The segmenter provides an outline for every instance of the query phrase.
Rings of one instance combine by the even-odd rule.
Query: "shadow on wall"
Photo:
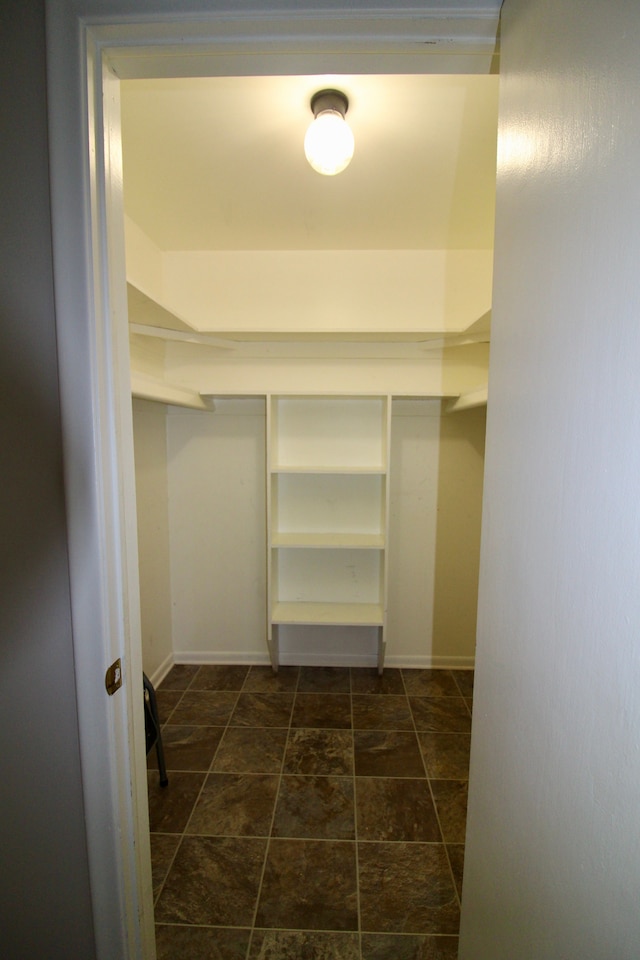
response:
[[[432,650],[433,656],[469,657],[474,655],[475,647],[485,440],[486,406],[441,417],[440,425],[435,556]]]

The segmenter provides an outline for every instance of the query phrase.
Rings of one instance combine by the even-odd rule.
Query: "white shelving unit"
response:
[[[279,627],[285,625],[375,626],[378,631],[378,670],[382,673],[385,651],[388,515],[389,485],[390,397],[384,396],[268,396],[267,415],[268,642],[273,668],[279,667]]]

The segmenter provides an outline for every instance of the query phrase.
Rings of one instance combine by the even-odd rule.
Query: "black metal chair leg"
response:
[[[168,785],[168,781],[162,741],[161,730],[157,706],[157,702],[154,688],[147,676],[143,672],[143,684],[144,690],[148,696],[149,708],[155,731],[155,744],[160,780],[160,786],[164,787]]]

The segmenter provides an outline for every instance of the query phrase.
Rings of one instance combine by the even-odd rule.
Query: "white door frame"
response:
[[[177,13],[172,0],[47,0],[48,91],[55,295],[69,540],[74,650],[85,812],[97,957],[101,960],[153,960],[155,954],[146,785],[134,470],[131,413],[119,127],[119,79],[127,77],[191,75],[374,73],[488,73],[496,35],[499,0],[488,0],[471,16],[462,16],[469,3],[460,0],[457,14],[442,16],[435,2],[431,13],[423,2],[412,11],[391,1],[368,3],[364,13],[335,11],[330,0],[316,4],[328,10],[312,15],[293,10],[276,12],[257,2],[252,13],[224,0],[185,0]],[[123,689],[108,698],[104,685],[105,670],[118,656],[123,660]]]

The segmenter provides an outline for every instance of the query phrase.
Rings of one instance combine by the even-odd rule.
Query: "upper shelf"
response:
[[[147,351],[145,358],[147,370],[136,365],[136,356],[133,349],[131,355],[131,395],[136,398],[199,410],[213,410],[213,403],[210,398],[202,396],[198,391],[167,381],[164,376],[164,357],[163,346],[155,350]],[[154,330],[156,341],[162,343],[174,334],[182,335],[191,328],[183,321],[132,284],[127,282],[127,292],[130,332],[134,333]]]
[[[477,389],[461,395],[456,399],[449,402],[445,409],[445,413],[452,413],[487,405],[488,399],[488,385],[483,385]]]
[[[391,333],[320,333],[316,331],[204,333],[194,330],[183,316],[178,316],[134,283],[127,283],[131,335],[132,392],[140,398],[203,410],[209,409],[211,396],[262,395],[277,391],[283,394],[325,390],[330,383],[333,392],[358,394],[378,392],[396,396],[438,396],[452,400],[448,409],[453,412],[486,403],[481,391],[471,390],[486,375],[491,315],[487,313],[460,333],[423,331]],[[291,465],[281,464],[273,469],[289,469]]]

